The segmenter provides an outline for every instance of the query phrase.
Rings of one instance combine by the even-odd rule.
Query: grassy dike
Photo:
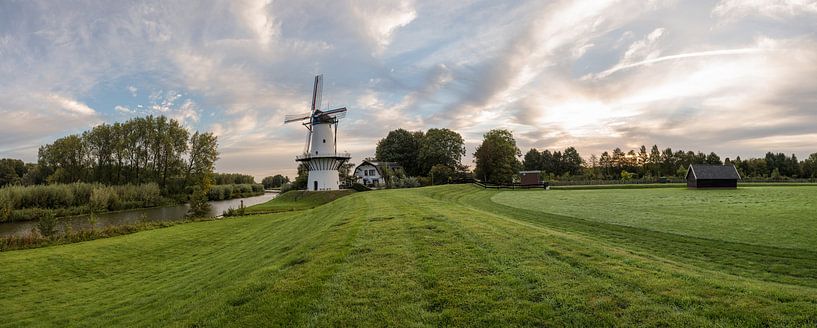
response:
[[[0,326],[40,325],[45,326],[386,326],[542,326],[812,326],[817,324],[817,252],[699,238],[560,215],[495,203],[491,199],[502,191],[484,190],[469,186],[442,186],[438,187],[356,193],[312,209],[193,223],[82,243],[0,253]]]
[[[295,190],[284,193],[265,203],[259,204],[246,208],[245,212],[252,214],[263,214],[310,209],[333,201],[337,199],[354,193],[354,190],[323,191],[313,192]]]

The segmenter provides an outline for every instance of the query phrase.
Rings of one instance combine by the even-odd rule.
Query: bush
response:
[[[49,238],[56,234],[56,229],[58,222],[58,220],[55,215],[52,211],[46,211],[40,218],[36,225],[37,231],[43,236]]]
[[[295,185],[294,183],[286,183],[282,185],[280,189],[280,193],[282,194],[292,190],[298,190]]]
[[[89,203],[89,205],[94,212],[104,212],[109,210],[109,203],[111,194],[107,188],[99,188],[92,191]]]

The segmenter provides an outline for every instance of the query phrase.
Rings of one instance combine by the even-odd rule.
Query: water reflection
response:
[[[170,206],[97,214],[96,227],[133,224],[141,221],[152,222],[177,220],[183,218],[189,210],[189,204]],[[244,198],[219,201],[210,201],[211,209],[208,216],[219,216],[229,208],[238,208],[242,201],[245,207],[263,203],[272,199],[278,195],[277,193],[266,193],[262,195]],[[36,225],[36,221],[23,221],[25,222],[4,223],[0,224],[0,236],[23,236],[29,234]],[[59,230],[63,230],[65,225],[70,225],[73,230],[82,230],[91,228],[88,214],[70,217],[60,218]]]

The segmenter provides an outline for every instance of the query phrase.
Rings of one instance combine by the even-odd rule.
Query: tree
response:
[[[39,150],[39,156],[41,165],[45,165],[54,168],[54,173],[48,179],[50,183],[67,183],[80,181],[84,181],[86,169],[85,161],[86,157],[86,148],[82,139],[79,135],[70,135],[65,137],[57,139],[53,144],[42,146]]]
[[[494,129],[485,134],[481,145],[477,147],[476,151],[474,154],[476,164],[475,173],[476,177],[492,183],[510,183],[521,165],[517,159],[522,154],[518,148],[511,132],[504,129]]]
[[[263,184],[265,189],[268,189],[279,188],[284,184],[289,182],[289,178],[280,174],[275,174],[277,175],[265,177],[262,181],[262,185]]]
[[[654,176],[659,176],[660,174],[661,153],[657,145],[653,145],[650,151],[649,160],[648,160],[653,177]]]
[[[808,158],[804,160],[802,164],[802,168],[803,176],[807,178],[817,178],[817,153],[812,153]]]
[[[464,141],[460,134],[451,130],[445,128],[439,129],[432,128],[427,131],[421,141],[420,148],[418,152],[418,158],[420,170],[423,174],[427,174],[434,165],[441,164],[451,167],[459,165],[462,157],[465,153]]]
[[[377,145],[375,156],[377,161],[385,161],[396,162],[404,168],[407,174],[414,176],[425,174],[427,170],[424,172],[419,162],[419,154],[424,135],[422,131],[412,132],[402,129],[398,129],[389,132],[386,138],[380,140]]]
[[[712,152],[710,154],[706,156],[705,163],[708,164],[717,165],[721,165],[723,164],[719,157],[716,153]]]
[[[638,166],[644,168],[647,164],[649,160],[649,156],[645,145],[642,145],[639,150],[638,157]]]
[[[187,185],[192,187],[192,192],[190,202],[190,213],[196,216],[205,215],[209,210],[209,205],[207,202],[207,197],[213,182],[213,174],[215,162],[218,158],[217,143],[217,137],[210,133],[202,133],[196,132],[190,139],[190,153],[186,176]]]
[[[599,159],[599,166],[601,167],[603,175],[608,178],[612,173],[611,174],[612,161],[610,156],[608,152],[606,151],[604,152],[603,152]]]
[[[343,164],[339,168],[339,180],[342,185],[350,186],[355,183],[357,179],[354,175],[354,169],[356,165],[348,162]]]
[[[300,162],[297,168],[298,173],[296,177],[292,183],[292,188],[298,190],[304,190],[307,188],[308,180],[308,175],[309,169],[307,164],[303,162]]]
[[[525,170],[543,170],[543,166],[541,153],[535,148],[531,148],[524,156],[523,161],[523,166]]]
[[[0,160],[0,187],[2,187],[11,184],[18,184],[22,182],[22,178],[27,174],[28,170],[27,166],[23,161],[18,159],[5,158]]]
[[[581,169],[584,163],[584,161],[581,157],[577,150],[573,147],[567,147],[564,151],[562,158],[564,173],[569,173],[573,175],[577,175],[581,174]]]
[[[447,184],[450,180],[454,178],[455,174],[456,174],[454,168],[451,167],[444,164],[436,164],[429,170],[429,175],[432,179],[432,183],[436,185],[441,184]]]

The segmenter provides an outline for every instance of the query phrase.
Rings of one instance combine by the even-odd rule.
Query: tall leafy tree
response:
[[[218,159],[217,140],[216,136],[211,133],[202,133],[196,132],[190,139],[190,151],[186,175],[187,185],[192,187],[192,192],[190,202],[190,211],[192,215],[204,215],[209,209],[209,205],[207,202],[207,196],[213,183],[213,173],[215,165],[215,161]]]
[[[510,131],[503,129],[495,129],[485,133],[482,143],[478,146],[474,155],[476,164],[475,171],[476,177],[494,183],[510,183],[521,165],[516,157],[521,156],[521,152],[517,147],[515,139]]]
[[[812,153],[808,158],[804,160],[802,166],[803,176],[809,178],[817,178],[817,153]]]
[[[460,163],[462,157],[465,153],[464,141],[460,134],[451,130],[445,128],[439,129],[432,128],[427,131],[421,141],[418,153],[418,158],[421,175],[428,175],[431,168],[438,164],[442,164],[452,168],[457,167]]]
[[[540,152],[536,148],[532,148],[524,155],[523,160],[523,166],[525,170],[543,170],[543,165],[542,156]]]
[[[384,161],[397,162],[405,169],[406,173],[413,176],[424,175],[423,168],[419,162],[419,156],[421,144],[424,136],[423,132],[418,131],[412,132],[402,129],[398,129],[389,132],[387,136],[379,141],[377,145],[375,156],[377,161]]]
[[[564,150],[562,158],[564,173],[569,173],[573,175],[581,174],[582,167],[584,163],[584,161],[578,152],[574,147],[569,147]]]

